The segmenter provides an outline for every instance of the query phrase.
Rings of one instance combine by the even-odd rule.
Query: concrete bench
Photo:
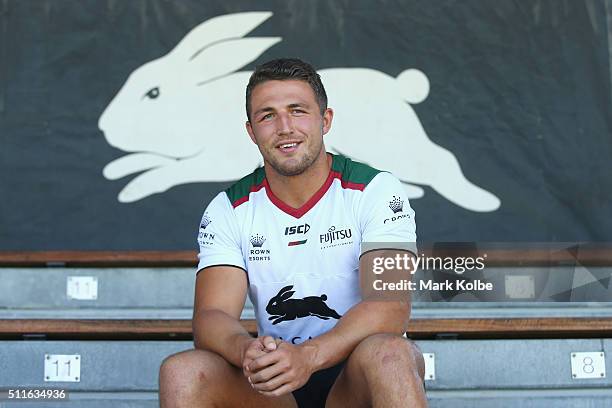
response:
[[[0,402],[0,407],[157,407],[157,377],[160,364],[169,354],[192,348],[191,319],[193,295],[195,252],[185,252],[0,253],[0,377],[0,388],[62,388],[70,391],[70,400],[54,402]],[[574,293],[564,302],[510,300],[498,302],[433,301],[424,294],[415,294],[412,317],[408,335],[420,345],[428,363],[427,392],[431,407],[612,407],[612,389],[609,378],[612,341],[612,308],[609,280],[612,257],[609,252],[596,251],[582,257],[581,264],[588,265],[595,279],[580,293]],[[490,276],[514,273],[521,276],[568,275],[568,258],[551,259],[548,255],[536,251],[527,253],[502,253],[491,263]],[[572,359],[581,358],[583,352],[602,354],[605,376],[597,378],[573,378]],[[94,277],[98,289],[93,300],[70,297],[67,286],[70,277]],[[76,366],[76,360],[80,366],[78,380],[65,381],[45,380],[45,363],[56,369]],[[242,316],[243,325],[251,334],[257,331],[251,305],[247,303]],[[539,295],[545,297],[565,285],[553,280],[538,289]],[[601,370],[600,364],[583,360],[582,370]],[[574,371],[582,367],[575,360]]]

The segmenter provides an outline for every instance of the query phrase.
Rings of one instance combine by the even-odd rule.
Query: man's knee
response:
[[[372,368],[373,369],[395,366],[399,365],[402,370],[406,370],[414,373],[424,380],[425,372],[425,366],[423,357],[421,351],[415,343],[401,336],[393,334],[377,334],[368,337],[359,343],[351,355],[351,358],[357,360],[358,364],[364,369]]]
[[[219,356],[213,353],[201,350],[188,350],[167,357],[162,363],[160,367],[160,388],[172,388],[174,392],[189,392],[197,390],[201,390],[206,386],[211,384],[218,375],[222,365],[227,363]]]

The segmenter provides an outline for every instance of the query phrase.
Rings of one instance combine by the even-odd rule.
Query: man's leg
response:
[[[253,390],[251,386],[240,370],[215,353],[201,350],[189,350],[171,356],[165,359],[160,368],[160,387],[159,396],[161,408],[200,407],[264,407],[293,408],[297,406],[291,394],[276,398],[266,397]]]
[[[416,345],[403,337],[389,334],[381,334],[371,336],[363,340],[350,355],[343,370],[334,384],[327,399],[326,407],[336,408],[343,407],[427,407],[427,402],[423,384],[425,372],[425,366],[422,354]]]

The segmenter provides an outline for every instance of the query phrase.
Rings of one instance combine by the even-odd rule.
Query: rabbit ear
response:
[[[195,77],[199,84],[235,71],[256,59],[270,47],[282,40],[282,37],[253,37],[248,38],[224,41],[206,48],[196,56],[189,64],[190,77]]]
[[[179,58],[184,61],[189,60],[203,49],[212,44],[221,41],[231,39],[241,38],[274,14],[270,12],[245,12],[219,16],[209,19],[197,26],[188,33],[171,52],[172,56]]]
[[[281,289],[279,291],[277,295],[278,296],[279,296],[285,292],[286,292],[292,289],[293,287],[293,285],[289,285],[289,286],[284,287]]]
[[[294,291],[291,291],[284,293],[279,297],[281,301],[283,301],[288,299],[296,292]]]

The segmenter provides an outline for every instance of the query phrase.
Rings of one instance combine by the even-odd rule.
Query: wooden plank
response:
[[[0,251],[0,266],[46,266],[50,265],[102,267],[111,266],[172,266],[195,267],[197,263],[197,253],[192,251],[32,251]],[[552,251],[541,249],[531,249],[527,247],[523,249],[494,249],[490,250],[482,249],[480,253],[472,252],[466,249],[452,249],[436,250],[434,255],[444,257],[478,256],[486,253],[485,266],[540,266],[569,265],[578,263],[585,266],[612,266],[612,246],[605,244],[589,244],[574,250],[566,250]],[[425,255],[431,255],[431,251],[427,251]]]
[[[409,336],[416,339],[434,338],[440,335],[451,335],[464,338],[575,338],[612,337],[612,318],[516,318],[506,319],[493,318],[489,319],[412,319],[410,323]],[[20,338],[24,335],[45,335],[49,338],[77,339],[81,338],[120,339],[192,338],[191,320],[110,320],[36,319],[32,320],[20,319],[0,320],[0,338]],[[251,333],[256,333],[256,324],[254,320],[242,320],[243,327]]]
[[[21,267],[28,266],[78,266],[101,267],[124,266],[128,267],[135,266],[172,266],[195,267],[197,263],[197,253],[193,251],[37,251],[33,252],[21,251],[14,252],[0,251],[0,266],[17,266]]]
[[[456,335],[460,338],[577,338],[608,337],[612,336],[612,318],[494,318],[484,319],[412,319],[409,331],[410,337],[419,338],[426,338],[435,337],[443,334]]]
[[[5,319],[0,321],[0,338],[21,338],[25,336],[45,335],[49,338],[76,339],[86,338],[105,339],[139,339],[172,338],[192,338],[192,320],[154,320],[132,319],[125,320],[89,319],[84,320],[72,319]],[[243,326],[249,333],[257,333],[256,320],[241,320]]]

